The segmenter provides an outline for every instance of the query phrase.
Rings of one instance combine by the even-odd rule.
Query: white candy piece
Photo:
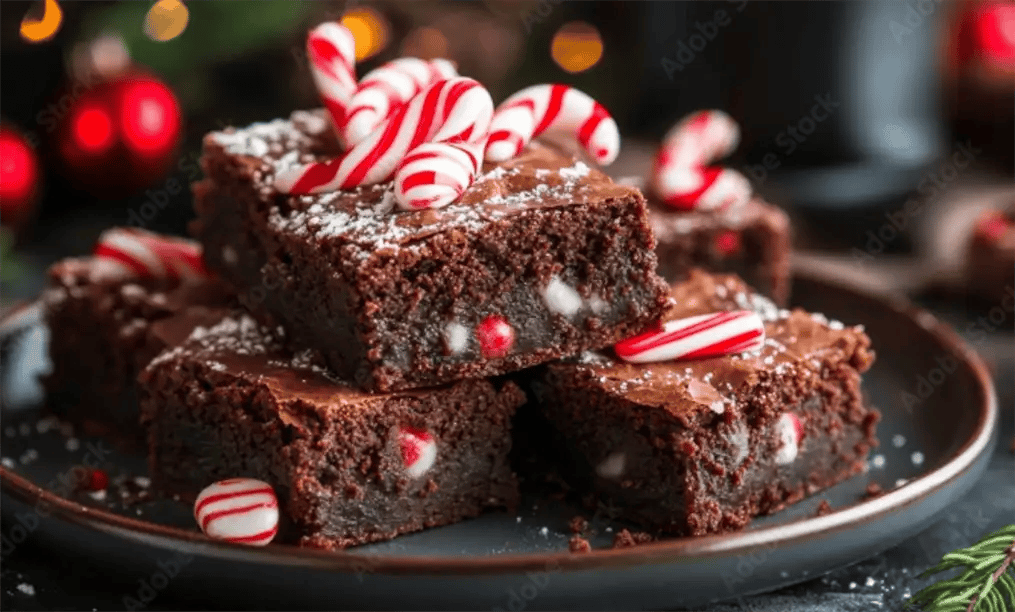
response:
[[[194,503],[194,516],[202,531],[210,537],[230,542],[261,546],[268,544],[277,534],[279,518],[278,501],[274,491],[268,483],[250,478],[234,478],[217,482],[203,489]]]
[[[624,452],[617,451],[607,456],[596,468],[596,472],[600,477],[608,479],[619,479],[624,473],[626,465],[626,456]]]
[[[777,452],[775,459],[776,463],[780,465],[785,465],[793,462],[797,458],[799,450],[800,435],[801,427],[797,417],[789,413],[784,413],[780,418],[776,427],[781,442],[781,446]]]
[[[543,299],[549,309],[554,312],[570,318],[577,314],[582,307],[583,301],[578,292],[570,286],[562,281],[559,277],[554,276],[543,290]]]

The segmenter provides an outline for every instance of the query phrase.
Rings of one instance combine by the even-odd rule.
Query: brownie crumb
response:
[[[591,551],[591,544],[585,539],[578,535],[573,535],[569,541],[569,551],[576,554],[587,553]]]
[[[879,484],[875,483],[869,483],[866,488],[864,499],[872,499],[877,497],[883,494],[884,492],[883,488]]]
[[[815,516],[823,516],[828,514],[832,512],[832,508],[828,500],[824,498],[819,505],[816,511]]]
[[[645,532],[631,532],[627,529],[623,529],[614,536],[613,548],[627,548],[636,546],[654,541],[655,537]]]
[[[574,534],[582,534],[587,530],[589,525],[587,520],[582,516],[579,515],[572,518],[569,524],[570,531]]]

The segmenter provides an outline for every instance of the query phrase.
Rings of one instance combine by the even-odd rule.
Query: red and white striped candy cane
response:
[[[424,143],[409,152],[396,171],[394,182],[394,194],[400,210],[414,210],[443,207],[459,198],[473,182],[480,169],[485,140],[468,143]]]
[[[351,188],[356,186],[380,183],[391,179],[395,170],[408,153],[424,142],[463,142],[482,138],[488,131],[493,110],[492,100],[487,90],[474,79],[456,77],[433,84],[418,94],[368,137],[342,156],[325,162],[316,162],[276,174],[274,185],[280,192],[294,194],[310,194]]]
[[[307,50],[310,69],[317,90],[332,119],[336,132],[340,137],[346,118],[347,108],[357,88],[355,69],[355,43],[353,35],[346,27],[336,22],[324,22],[310,31],[307,40]]]
[[[723,167],[703,167],[699,166],[681,167],[674,166],[658,173],[655,179],[654,189],[657,195],[670,206],[682,210],[729,210],[741,206],[750,199],[752,188],[747,178],[737,171]]]
[[[554,84],[542,84],[523,89],[506,99],[497,109],[493,120],[485,157],[487,161],[498,162],[505,161],[519,154],[530,141],[544,133],[572,135],[576,140],[599,165],[608,165],[616,159],[620,148],[620,135],[616,123],[605,108],[585,93],[566,85]]]
[[[436,82],[457,76],[456,68],[450,61],[442,59],[427,61],[416,58],[398,58],[364,75],[346,110],[344,132],[344,139],[347,146],[354,146],[367,137],[395,111],[422,90]]]
[[[739,125],[727,114],[718,110],[702,110],[687,116],[671,128],[664,137],[658,153],[656,163],[661,166],[702,166],[727,156],[733,152],[739,144],[740,136]]]
[[[752,190],[749,181],[736,170],[706,165],[730,154],[739,142],[739,129],[735,121],[725,113],[717,110],[698,111],[682,120],[667,133],[656,157],[651,184],[657,196],[669,205],[682,210],[723,210],[737,208],[750,200]]]
[[[758,314],[752,311],[730,311],[690,317],[665,322],[660,329],[649,331],[616,344],[614,348],[618,357],[631,363],[641,363],[713,357],[740,353],[759,349],[765,342],[765,330],[762,320]]]
[[[93,256],[107,262],[116,268],[123,277],[154,279],[187,280],[196,280],[210,276],[203,263],[201,246],[197,243],[189,240],[161,236],[143,230],[132,228],[113,228],[102,233],[94,249]]]

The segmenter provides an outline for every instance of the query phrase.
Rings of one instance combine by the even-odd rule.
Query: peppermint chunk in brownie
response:
[[[193,227],[205,246],[207,263],[238,286],[258,318],[280,322],[295,346],[319,348],[333,371],[365,389],[386,391],[420,387],[510,372],[589,349],[607,346],[654,323],[665,310],[666,284],[656,274],[655,246],[643,197],[637,189],[614,184],[605,174],[538,142],[507,163],[486,166],[477,181],[456,202],[444,208],[407,212],[396,210],[390,184],[311,196],[288,197],[275,191],[272,181],[276,172],[336,151],[320,114],[301,112],[289,119],[206,136],[202,162],[208,178],[194,187],[198,221]]]
[[[150,434],[149,465],[155,489],[191,500],[207,485],[226,478],[252,477],[272,484],[281,502],[283,540],[321,548],[343,548],[474,517],[487,508],[517,504],[517,482],[508,462],[511,417],[525,396],[512,382],[499,387],[481,378],[434,389],[372,394],[332,378],[310,350],[295,354],[284,349],[278,329],[267,329],[245,314],[221,312],[214,316],[181,315],[156,322],[151,332],[172,348],[156,357],[139,377],[143,417]]]
[[[147,330],[152,322],[188,308],[227,303],[227,293],[224,285],[213,280],[184,280],[177,276],[144,276],[125,273],[122,266],[103,258],[83,257],[61,260],[48,270],[48,285],[42,296],[44,318],[49,331],[49,356],[52,370],[43,378],[49,409],[56,415],[77,425],[90,434],[105,435],[126,446],[144,446],[144,434],[139,422],[135,380],[139,371],[163,347],[148,344]],[[195,243],[175,238],[157,237],[162,240],[197,248]],[[138,230],[123,230],[151,237],[156,235]]]
[[[547,419],[556,426],[568,450],[575,483],[620,509],[621,515],[649,529],[671,534],[698,535],[742,529],[754,515],[773,512],[861,471],[872,445],[879,413],[862,402],[861,377],[875,359],[864,331],[801,310],[783,311],[732,275],[710,275],[694,269],[686,280],[672,288],[675,305],[664,320],[731,310],[757,310],[765,324],[766,340],[760,351],[716,358],[636,364],[619,361],[609,350],[547,365],[535,386]]]

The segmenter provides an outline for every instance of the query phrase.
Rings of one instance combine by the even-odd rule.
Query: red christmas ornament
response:
[[[26,139],[14,129],[7,126],[0,126],[0,221],[4,225],[17,228],[28,218],[38,193],[39,167],[35,152]]]
[[[104,196],[125,195],[148,185],[162,177],[169,170],[180,137],[182,120],[180,107],[173,92],[155,76],[129,71],[107,80],[101,80],[90,87],[76,89],[80,92],[71,106],[58,133],[59,149],[71,180],[95,194]]]

